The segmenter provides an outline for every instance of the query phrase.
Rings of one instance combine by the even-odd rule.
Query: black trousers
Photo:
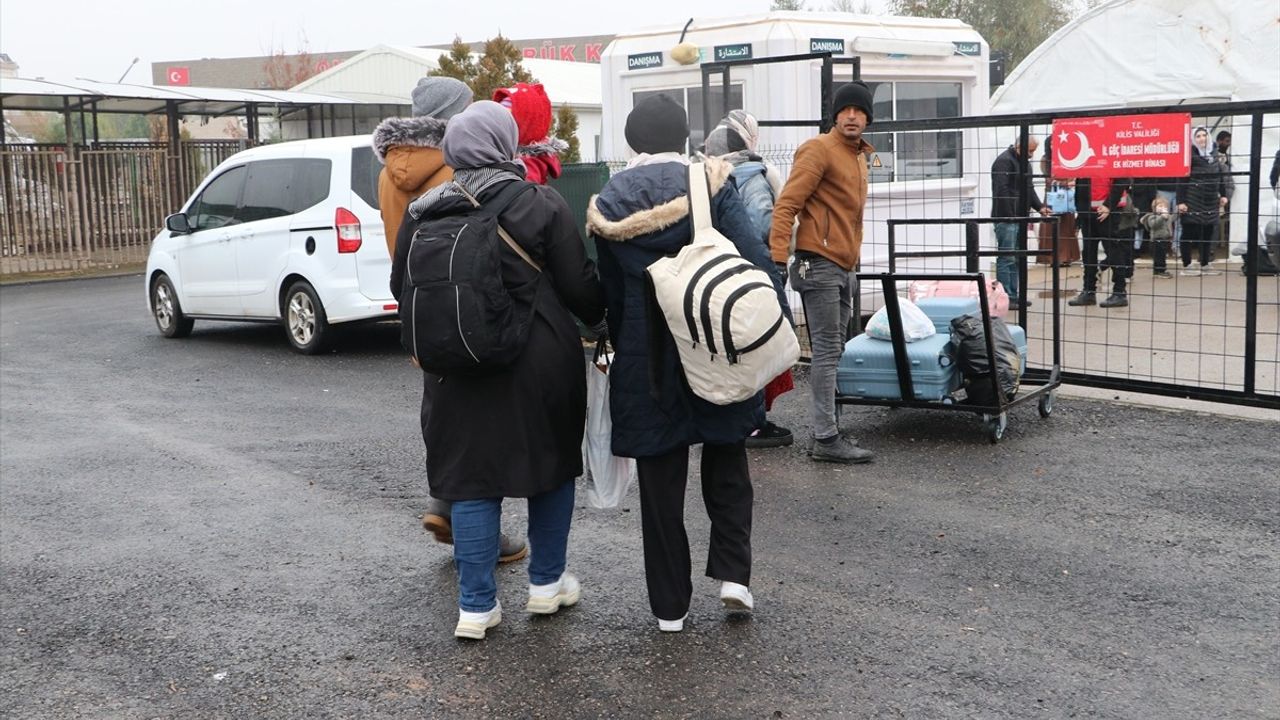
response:
[[[1128,237],[1116,238],[1108,237],[1113,232],[1108,221],[1099,221],[1095,212],[1079,213],[1079,218],[1084,218],[1082,229],[1082,259],[1084,267],[1083,290],[1091,292],[1097,291],[1097,280],[1100,269],[1104,268],[1112,270],[1113,291],[1117,293],[1125,293],[1128,278],[1132,277],[1133,265],[1133,247],[1134,235],[1131,230],[1120,233]],[[1099,260],[1099,244],[1106,251],[1106,260],[1102,264]]]
[[[1103,234],[1105,227],[1105,223],[1099,221],[1095,212],[1080,212],[1077,217],[1081,231],[1082,251],[1082,262],[1084,270],[1083,283],[1083,291],[1092,292],[1096,291],[1097,279],[1099,268],[1099,244],[1105,240]]]
[[[1181,259],[1184,267],[1189,267],[1192,261],[1192,249],[1198,250],[1199,261],[1202,266],[1209,265],[1213,259],[1213,244],[1215,240],[1216,225],[1194,223],[1183,221],[1183,234],[1181,242]]]
[[[689,455],[689,448],[679,448],[663,455],[637,459],[646,582],[652,613],[661,620],[677,620],[688,613],[692,591],[690,549],[683,519]],[[729,445],[703,445],[701,463],[702,493],[711,528],[706,575],[715,579],[749,585],[751,566],[751,532],[753,493],[744,442]]]

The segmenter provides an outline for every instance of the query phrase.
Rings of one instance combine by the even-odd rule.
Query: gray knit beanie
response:
[[[462,111],[472,102],[473,94],[470,88],[462,81],[449,77],[425,77],[420,79],[411,93],[412,103],[412,116],[417,117],[428,117],[446,120]]]

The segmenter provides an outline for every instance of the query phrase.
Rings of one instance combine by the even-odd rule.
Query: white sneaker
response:
[[[547,615],[555,613],[562,607],[574,606],[580,600],[580,582],[573,574],[563,573],[557,582],[543,586],[530,585],[526,611],[530,613]]]
[[[1196,277],[1201,275],[1201,271],[1198,266],[1186,266],[1180,273],[1180,275],[1186,277]]]
[[[731,611],[753,611],[753,598],[747,586],[736,583],[726,581],[721,584],[720,598],[725,608]]]
[[[1211,265],[1204,265],[1201,270],[1201,274],[1205,276],[1217,276],[1222,275],[1222,272],[1213,268]]]
[[[668,620],[658,619],[659,630],[663,632],[675,633],[682,632],[687,614],[676,620]]]
[[[471,612],[460,610],[458,623],[455,629],[455,638],[481,640],[485,639],[487,629],[494,627],[501,622],[501,605],[497,602],[492,610],[485,612]]]

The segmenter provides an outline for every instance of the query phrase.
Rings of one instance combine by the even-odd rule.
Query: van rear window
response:
[[[351,189],[372,208],[380,209],[378,194],[378,178],[382,165],[374,154],[371,147],[360,147],[352,150],[351,174]]]

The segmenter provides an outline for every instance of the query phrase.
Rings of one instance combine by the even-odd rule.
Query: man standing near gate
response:
[[[798,221],[789,278],[792,288],[801,294],[809,333],[812,358],[810,376],[813,407],[813,444],[809,454],[814,460],[843,463],[868,463],[874,455],[839,434],[835,411],[836,373],[846,339],[856,281],[851,273],[859,261],[863,229],[863,213],[868,187],[867,157],[875,149],[861,138],[864,130],[872,121],[872,93],[865,83],[855,82],[842,85],[835,93],[831,110],[835,125],[828,132],[803,143],[796,152],[792,171],[774,207],[770,235],[770,253],[782,272],[786,273],[792,246],[793,224]]]
[[[1050,211],[1041,201],[1035,190],[1031,175],[1029,159],[1020,156],[1020,144],[1016,143],[1009,147],[996,158],[991,167],[992,197],[992,218],[1027,217],[1027,205],[1019,205],[1018,177],[1021,173],[1026,179],[1026,191],[1030,206],[1043,215],[1048,215]],[[999,256],[996,263],[997,278],[1009,296],[1011,310],[1020,309],[1024,300],[1020,292],[1020,269],[1025,262],[1025,258],[1010,256]],[[1018,223],[994,223],[998,251],[1012,251],[1017,249]],[[1031,137],[1028,146],[1028,157],[1034,154],[1038,147],[1038,139]],[[1030,301],[1025,301],[1026,305],[1030,306]]]

